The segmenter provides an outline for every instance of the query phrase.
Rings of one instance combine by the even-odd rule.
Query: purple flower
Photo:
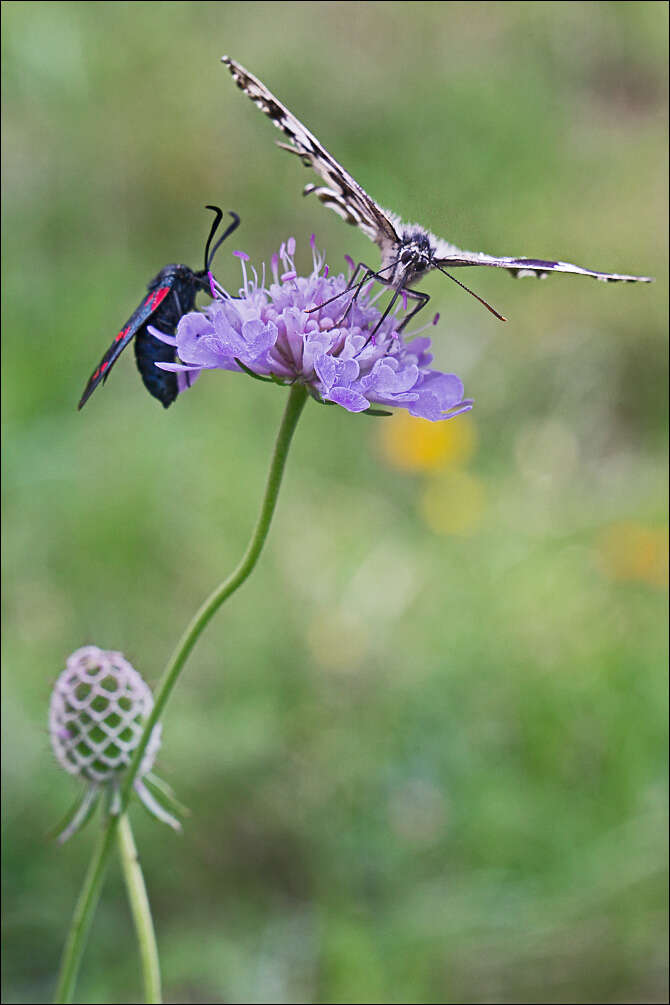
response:
[[[260,280],[253,266],[249,277],[246,253],[236,252],[242,263],[243,285],[235,299],[213,282],[214,302],[201,312],[188,313],[180,320],[175,338],[149,328],[156,337],[176,347],[180,362],[155,364],[178,374],[180,391],[190,387],[204,369],[219,369],[246,372],[284,384],[302,382],[318,402],[338,404],[350,412],[362,412],[375,405],[406,408],[412,415],[435,421],[450,418],[472,407],[472,401],[463,397],[463,385],[458,377],[431,369],[430,338],[423,336],[408,341],[398,331],[402,312],[394,311],[377,327],[382,314],[374,303],[384,291],[371,297],[372,281],[361,289],[356,300],[352,302],[353,292],[346,295],[347,277],[343,274],[329,276],[324,256],[319,255],[311,238],[313,269],[307,277],[298,276],[294,265],[295,241],[292,237],[271,260],[272,281],[266,286],[265,266]],[[409,334],[415,336],[431,324]]]

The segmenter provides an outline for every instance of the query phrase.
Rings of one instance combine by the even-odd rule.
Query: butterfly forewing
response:
[[[280,147],[298,156],[326,182],[329,188],[307,187],[307,191],[314,191],[322,201],[349,222],[354,223],[379,246],[384,260],[398,247],[400,238],[390,218],[352,177],[319,142],[313,134],[255,77],[240,65],[228,57],[223,57],[236,83],[292,142],[292,146],[279,142]]]
[[[481,253],[465,252],[450,245],[450,253],[441,255],[438,241],[436,264],[438,268],[485,266],[505,269],[517,278],[528,275],[544,278],[551,273],[562,273],[588,276],[604,282],[652,282],[652,278],[623,274],[602,272],[588,269],[570,263],[530,258],[497,257]]]

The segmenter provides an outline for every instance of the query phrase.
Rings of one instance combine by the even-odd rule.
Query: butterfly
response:
[[[398,297],[415,301],[417,306],[406,316],[401,329],[429,302],[428,294],[409,288],[431,271],[438,270],[471,294],[500,320],[507,320],[484,300],[445,270],[458,267],[483,266],[505,269],[516,277],[532,275],[541,278],[555,272],[589,276],[605,282],[652,282],[651,277],[599,272],[565,262],[532,258],[501,257],[462,250],[416,224],[406,224],[395,214],[380,207],[320,143],[316,138],[259,80],[231,58],[224,56],[222,61],[227,65],[236,84],[272,121],[291,140],[290,144],[278,142],[278,146],[301,158],[304,165],[312,168],[326,184],[320,185],[308,184],[302,194],[312,193],[347,222],[356,226],[379,246],[382,266],[376,270],[361,262],[355,268],[347,289],[356,288],[356,294],[371,277],[394,290],[394,294],[377,327],[389,313]]]
[[[115,338],[88,381],[78,405],[80,410],[98,386],[105,382],[116,360],[134,337],[136,363],[146,389],[167,408],[178,395],[177,374],[159,369],[155,364],[159,362],[175,362],[175,348],[156,339],[147,329],[149,322],[166,334],[173,335],[181,316],[194,309],[197,291],[210,292],[209,270],[215,254],[221,244],[239,225],[239,217],[231,211],[232,222],[210,251],[210,246],[223,215],[220,207],[206,206],[216,214],[205,247],[204,269],[197,272],[182,264],[171,264],[164,267],[148,284],[148,293]]]

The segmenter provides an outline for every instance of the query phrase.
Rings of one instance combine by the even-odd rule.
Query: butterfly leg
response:
[[[389,267],[376,272],[369,267],[361,262],[355,267],[351,278],[347,286],[339,293],[315,306],[307,310],[306,313],[312,313],[333,302],[343,296],[357,285],[355,297],[357,297],[361,287],[367,282],[369,278],[376,278],[382,285],[389,285],[388,280],[384,278],[383,273],[395,265]],[[357,276],[362,269],[365,273],[362,280],[357,280]]]
[[[350,290],[354,288],[354,286],[362,286],[369,278],[373,276],[377,277],[379,274],[363,262],[359,262],[355,267],[351,277],[345,289]],[[360,272],[364,272],[363,279],[358,280],[358,276]],[[379,276],[380,282],[385,283],[383,277]]]
[[[391,311],[399,297],[410,299],[418,301],[416,306],[407,316],[397,330],[399,334],[402,333],[409,321],[421,311],[426,306],[430,299],[429,295],[418,291],[404,288],[395,291],[390,301],[374,329],[368,338],[363,348],[365,348],[374,337],[384,321]]]
[[[342,324],[348,316],[363,287],[369,280],[374,279],[378,281],[381,285],[387,286],[391,285],[389,279],[385,278],[383,273],[388,271],[388,268],[384,269],[379,272],[374,270],[362,262],[359,262],[355,268],[350,281],[345,292],[349,291],[356,287],[355,291],[339,323]],[[376,331],[388,312],[390,305],[377,326]],[[357,276],[362,271],[364,277],[358,281]],[[395,297],[391,300],[391,305],[395,303]]]
[[[398,329],[399,333],[403,332],[408,324],[428,303],[430,299],[429,295],[419,291],[405,288],[399,292],[409,299],[418,301],[413,310],[407,315]]]
[[[374,329],[370,334],[364,344],[363,349],[372,341],[374,342],[375,335],[390,312],[403,291],[395,290],[392,297]],[[352,298],[352,304],[354,298]]]
[[[392,297],[374,329],[371,333],[365,345],[374,337],[400,296],[417,302],[416,306],[406,317],[398,329],[398,333],[402,332],[410,321],[428,304],[430,297],[425,293],[407,288],[403,288],[395,291]],[[344,322],[365,283],[374,278],[381,284],[387,286],[391,285],[390,281],[381,274],[373,270],[362,261],[356,266],[348,289],[353,288],[353,282],[361,269],[364,273],[363,278],[356,283],[356,290],[350,301],[344,314],[340,321],[340,324]]]

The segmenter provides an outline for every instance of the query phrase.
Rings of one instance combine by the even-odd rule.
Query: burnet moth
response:
[[[167,408],[178,395],[177,374],[155,367],[156,362],[174,362],[176,355],[173,347],[155,338],[147,330],[149,323],[167,335],[174,335],[180,318],[194,309],[197,292],[203,291],[211,295],[210,268],[215,254],[222,242],[238,227],[240,220],[236,212],[228,212],[233,221],[209,250],[224,213],[219,207],[206,206],[216,214],[205,247],[204,269],[195,272],[186,265],[172,264],[165,266],[148,284],[148,293],[115,338],[88,381],[78,405],[80,410],[97,387],[106,380],[117,359],[134,337],[136,363],[146,389]]]

